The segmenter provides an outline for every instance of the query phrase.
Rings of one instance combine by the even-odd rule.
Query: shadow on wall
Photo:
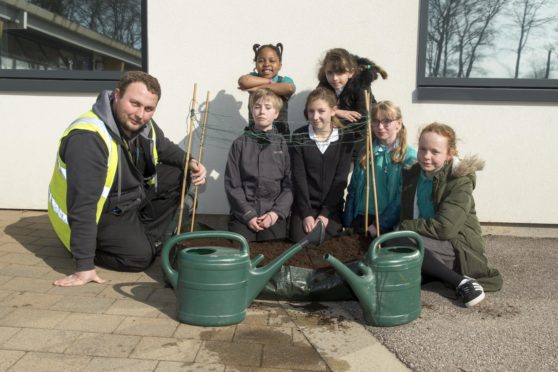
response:
[[[311,91],[312,90],[304,90],[293,95],[289,100],[289,125],[291,133],[297,129],[303,126],[307,125],[307,121],[304,115],[304,111],[307,98]]]
[[[198,104],[195,120],[195,129],[192,135],[191,156],[200,159],[199,151],[202,134],[202,125],[206,111],[208,112],[201,157],[207,171],[207,184],[202,188],[203,192],[200,196],[200,202],[198,206],[198,213],[228,213],[228,205],[225,197],[223,180],[228,152],[233,141],[242,134],[248,123],[241,113],[243,104],[232,95],[221,89],[214,97],[210,92],[209,111],[205,106],[205,98]],[[178,144],[186,150],[188,143],[188,135]]]

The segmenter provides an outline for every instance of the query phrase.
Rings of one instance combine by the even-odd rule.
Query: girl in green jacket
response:
[[[467,307],[474,306],[485,298],[484,290],[495,291],[501,289],[502,279],[498,271],[489,267],[484,252],[484,244],[472,194],[476,181],[475,171],[483,168],[484,162],[475,156],[462,159],[457,159],[456,136],[454,130],[446,124],[432,123],[421,131],[418,150],[418,164],[403,172],[403,185],[401,197],[401,220],[400,229],[415,231],[423,237],[425,249],[422,273],[453,286]]]

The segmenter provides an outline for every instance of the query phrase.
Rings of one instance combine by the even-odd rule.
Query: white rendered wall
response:
[[[303,125],[302,109],[307,93],[317,85],[316,73],[319,61],[327,49],[340,47],[373,60],[389,72],[389,80],[374,82],[373,91],[378,100],[389,99],[401,106],[412,144],[416,145],[416,134],[421,125],[434,121],[445,122],[453,126],[461,140],[459,146],[461,154],[477,153],[487,161],[486,169],[478,174],[478,184],[475,195],[479,217],[484,222],[558,224],[558,201],[554,189],[558,159],[555,143],[558,136],[558,110],[555,104],[543,104],[456,102],[417,102],[413,99],[416,82],[416,63],[418,32],[418,1],[400,0],[301,1],[287,0],[267,4],[248,1],[207,0],[202,2],[169,0],[148,2],[149,71],[161,81],[163,93],[155,118],[170,139],[184,144],[187,127],[187,118],[194,82],[198,83],[197,103],[203,102],[208,90],[211,94],[207,139],[204,149],[204,164],[220,176],[215,179],[210,178],[200,197],[199,213],[228,213],[228,206],[223,190],[223,172],[230,142],[239,135],[246,124],[247,95],[237,89],[237,78],[253,69],[252,43],[283,43],[285,47],[282,74],[294,78],[298,91],[290,101],[291,131]],[[44,209],[46,205],[46,189],[50,176],[58,136],[73,118],[90,107],[95,95],[80,97],[63,95],[0,95],[4,134],[0,153],[7,161],[0,196],[0,208],[21,208]],[[193,154],[197,155],[198,147],[194,140]]]

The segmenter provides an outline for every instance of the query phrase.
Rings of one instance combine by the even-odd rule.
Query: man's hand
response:
[[[191,172],[191,180],[193,185],[195,186],[199,186],[205,183],[206,181],[206,175],[207,171],[205,167],[200,162],[195,159],[191,159],[189,163],[189,169]]]
[[[100,278],[97,274],[95,269],[92,270],[77,272],[64,278],[54,281],[52,285],[63,287],[75,286],[79,286],[84,285],[90,282],[95,282],[101,284],[108,282]]]

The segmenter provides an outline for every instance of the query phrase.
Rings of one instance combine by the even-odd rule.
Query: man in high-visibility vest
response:
[[[142,271],[152,263],[159,251],[163,242],[170,234],[169,226],[178,209],[186,155],[182,149],[165,137],[162,131],[152,119],[161,95],[161,90],[157,79],[142,71],[131,71],[123,74],[115,90],[101,92],[91,110],[75,120],[63,134],[59,144],[57,160],[49,187],[49,218],[57,235],[72,254],[76,264],[75,273],[53,282],[58,286],[76,286],[92,282],[103,283],[96,270],[96,266],[122,271]],[[205,183],[206,168],[192,158],[189,164],[189,181],[196,186]]]

